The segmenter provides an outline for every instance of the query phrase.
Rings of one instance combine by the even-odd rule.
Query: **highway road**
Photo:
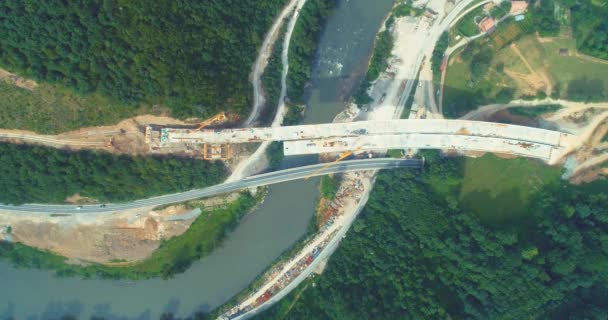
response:
[[[220,184],[201,189],[196,189],[180,193],[165,195],[126,203],[106,204],[104,208],[99,205],[84,205],[80,210],[74,205],[62,205],[28,204],[16,206],[10,205],[0,205],[0,210],[14,212],[30,212],[54,214],[104,214],[109,214],[122,210],[139,208],[172,204],[244,189],[254,187],[273,184],[300,179],[310,176],[318,176],[333,173],[364,170],[397,168],[401,167],[410,168],[421,168],[424,160],[418,159],[378,158],[376,159],[350,160],[341,162],[323,170],[319,171],[326,163],[305,166],[272,172],[253,176],[237,181]]]

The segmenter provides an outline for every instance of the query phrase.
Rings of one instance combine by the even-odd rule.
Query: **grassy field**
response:
[[[449,118],[457,118],[481,105],[491,103],[495,101],[497,96],[503,89],[516,86],[512,79],[497,71],[497,63],[493,62],[488,71],[488,74],[474,84],[471,80],[471,69],[472,58],[462,58],[461,51],[451,57],[447,70],[444,86],[444,100],[443,104],[444,114]]]
[[[578,54],[576,50],[576,41],[571,37],[567,28],[563,28],[559,37],[539,41],[534,35],[525,36],[514,43],[534,71],[546,71],[553,88],[552,94],[566,99],[579,100],[601,100],[600,95],[608,100],[608,61],[603,61]],[[521,73],[530,73],[524,61],[509,47],[505,47],[497,52],[496,57],[497,63],[503,63],[506,69]],[[560,49],[567,49],[567,55],[560,55]]]
[[[536,161],[521,158],[517,159],[501,159],[493,155],[487,155],[480,158],[466,158],[464,166],[464,173],[460,191],[460,202],[463,207],[479,216],[481,220],[490,225],[498,225],[523,218],[528,214],[527,209],[530,200],[547,185],[560,183],[561,170],[546,165]]]
[[[149,258],[137,263],[119,266],[111,266],[96,264],[91,264],[86,266],[67,264],[66,259],[52,253],[25,246],[19,243],[13,244],[0,242],[0,256],[8,259],[17,267],[54,270],[60,276],[79,276],[84,278],[133,279],[142,279],[160,277],[167,278],[184,271],[195,261],[208,254],[215,248],[220,245],[226,235],[238,222],[259,200],[247,193],[243,193],[238,199],[224,206],[211,211],[202,209],[202,213],[184,234],[163,241],[160,246]],[[196,207],[197,201],[188,203],[188,207]]]
[[[540,44],[541,48],[540,53],[542,55],[552,77],[560,89],[559,96],[563,98],[576,98],[576,94],[583,94],[591,96],[597,96],[602,95],[604,99],[608,99],[608,61],[591,58],[581,55],[577,56],[575,39],[563,35],[549,42],[544,42]],[[559,48],[568,49],[569,56],[559,56]],[[526,41],[533,41],[527,38]]]
[[[483,12],[483,6],[480,6],[472,11],[466,15],[456,24],[455,29],[463,36],[470,37],[475,35],[480,32],[477,26],[476,21],[476,16],[478,21],[485,16]]]
[[[571,100],[582,101],[608,100],[608,62],[577,54],[575,40],[571,38],[567,28],[563,28],[559,37],[539,40],[534,34],[526,33],[526,25],[509,22],[503,24],[489,37],[476,40],[469,49],[469,55],[463,49],[452,54],[448,66],[444,87],[444,111],[446,116],[452,118],[460,116],[482,104],[503,102],[523,97],[536,96],[540,93]],[[494,52],[490,66],[481,79],[475,82],[471,82],[471,65],[473,61],[470,52],[480,51],[483,48],[489,48]],[[568,49],[568,55],[560,55],[560,49]]]
[[[76,95],[70,90],[57,85],[41,84],[31,91],[17,87],[11,84],[0,81],[0,128],[32,130],[41,133],[59,133],[87,126],[114,124],[124,119],[149,110],[150,108],[127,105],[98,94],[92,94],[84,96]]]

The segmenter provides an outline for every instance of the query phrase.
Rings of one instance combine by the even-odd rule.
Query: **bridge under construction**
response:
[[[260,128],[214,129],[195,130],[191,129],[165,128],[161,129],[161,145],[178,143],[193,144],[228,144],[270,141],[284,141],[284,154],[289,155],[316,154],[330,152],[342,152],[350,150],[420,149],[443,149],[459,151],[477,151],[498,153],[537,158],[549,163],[556,163],[565,155],[576,136],[561,132],[524,126],[466,120],[418,119],[404,119],[402,120],[370,121]]]

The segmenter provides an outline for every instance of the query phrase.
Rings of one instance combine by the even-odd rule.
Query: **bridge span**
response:
[[[77,206],[70,204],[35,204],[13,205],[0,204],[0,214],[4,212],[11,213],[36,215],[42,217],[51,217],[60,213],[57,217],[68,216],[94,216],[110,215],[123,210],[142,208],[172,204],[241,190],[249,188],[273,184],[327,174],[355,171],[401,168],[408,168],[417,169],[423,167],[423,159],[376,158],[374,159],[347,160],[328,167],[323,163],[292,168],[252,176],[233,182],[226,182],[200,189],[196,189],[179,193],[165,195],[123,203],[110,203],[102,205],[87,205]]]
[[[478,151],[509,154],[540,159],[551,164],[559,162],[576,137],[566,133],[538,128],[488,122],[463,120],[427,119],[403,119],[401,120],[364,121],[310,125],[302,125],[282,127],[194,130],[163,128],[164,143],[209,143],[213,144],[226,143],[241,143],[271,141],[284,141],[284,151],[286,155],[314,154],[328,152],[340,152],[357,149],[364,150],[405,149],[447,149],[461,151]]]

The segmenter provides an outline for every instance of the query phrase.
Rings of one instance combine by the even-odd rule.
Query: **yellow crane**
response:
[[[216,122],[223,121],[227,119],[227,115],[225,112],[221,112],[211,118],[208,119],[200,123],[198,127],[194,130],[201,130],[201,129],[210,125]]]
[[[201,152],[204,159],[209,160],[221,159],[224,160],[230,157],[230,151],[229,145],[223,145],[213,144],[209,145],[205,143]],[[224,112],[220,112],[214,116],[200,123],[195,130],[196,131],[200,130],[216,122],[225,121],[227,118],[227,114]],[[222,150],[226,151],[223,154]]]
[[[327,164],[321,168],[312,173],[303,179],[305,179],[306,180],[313,176],[317,175],[331,166],[336,164],[353,154],[355,152],[361,149],[361,147],[359,147],[354,150],[341,153],[339,157],[335,160],[334,161]]]

